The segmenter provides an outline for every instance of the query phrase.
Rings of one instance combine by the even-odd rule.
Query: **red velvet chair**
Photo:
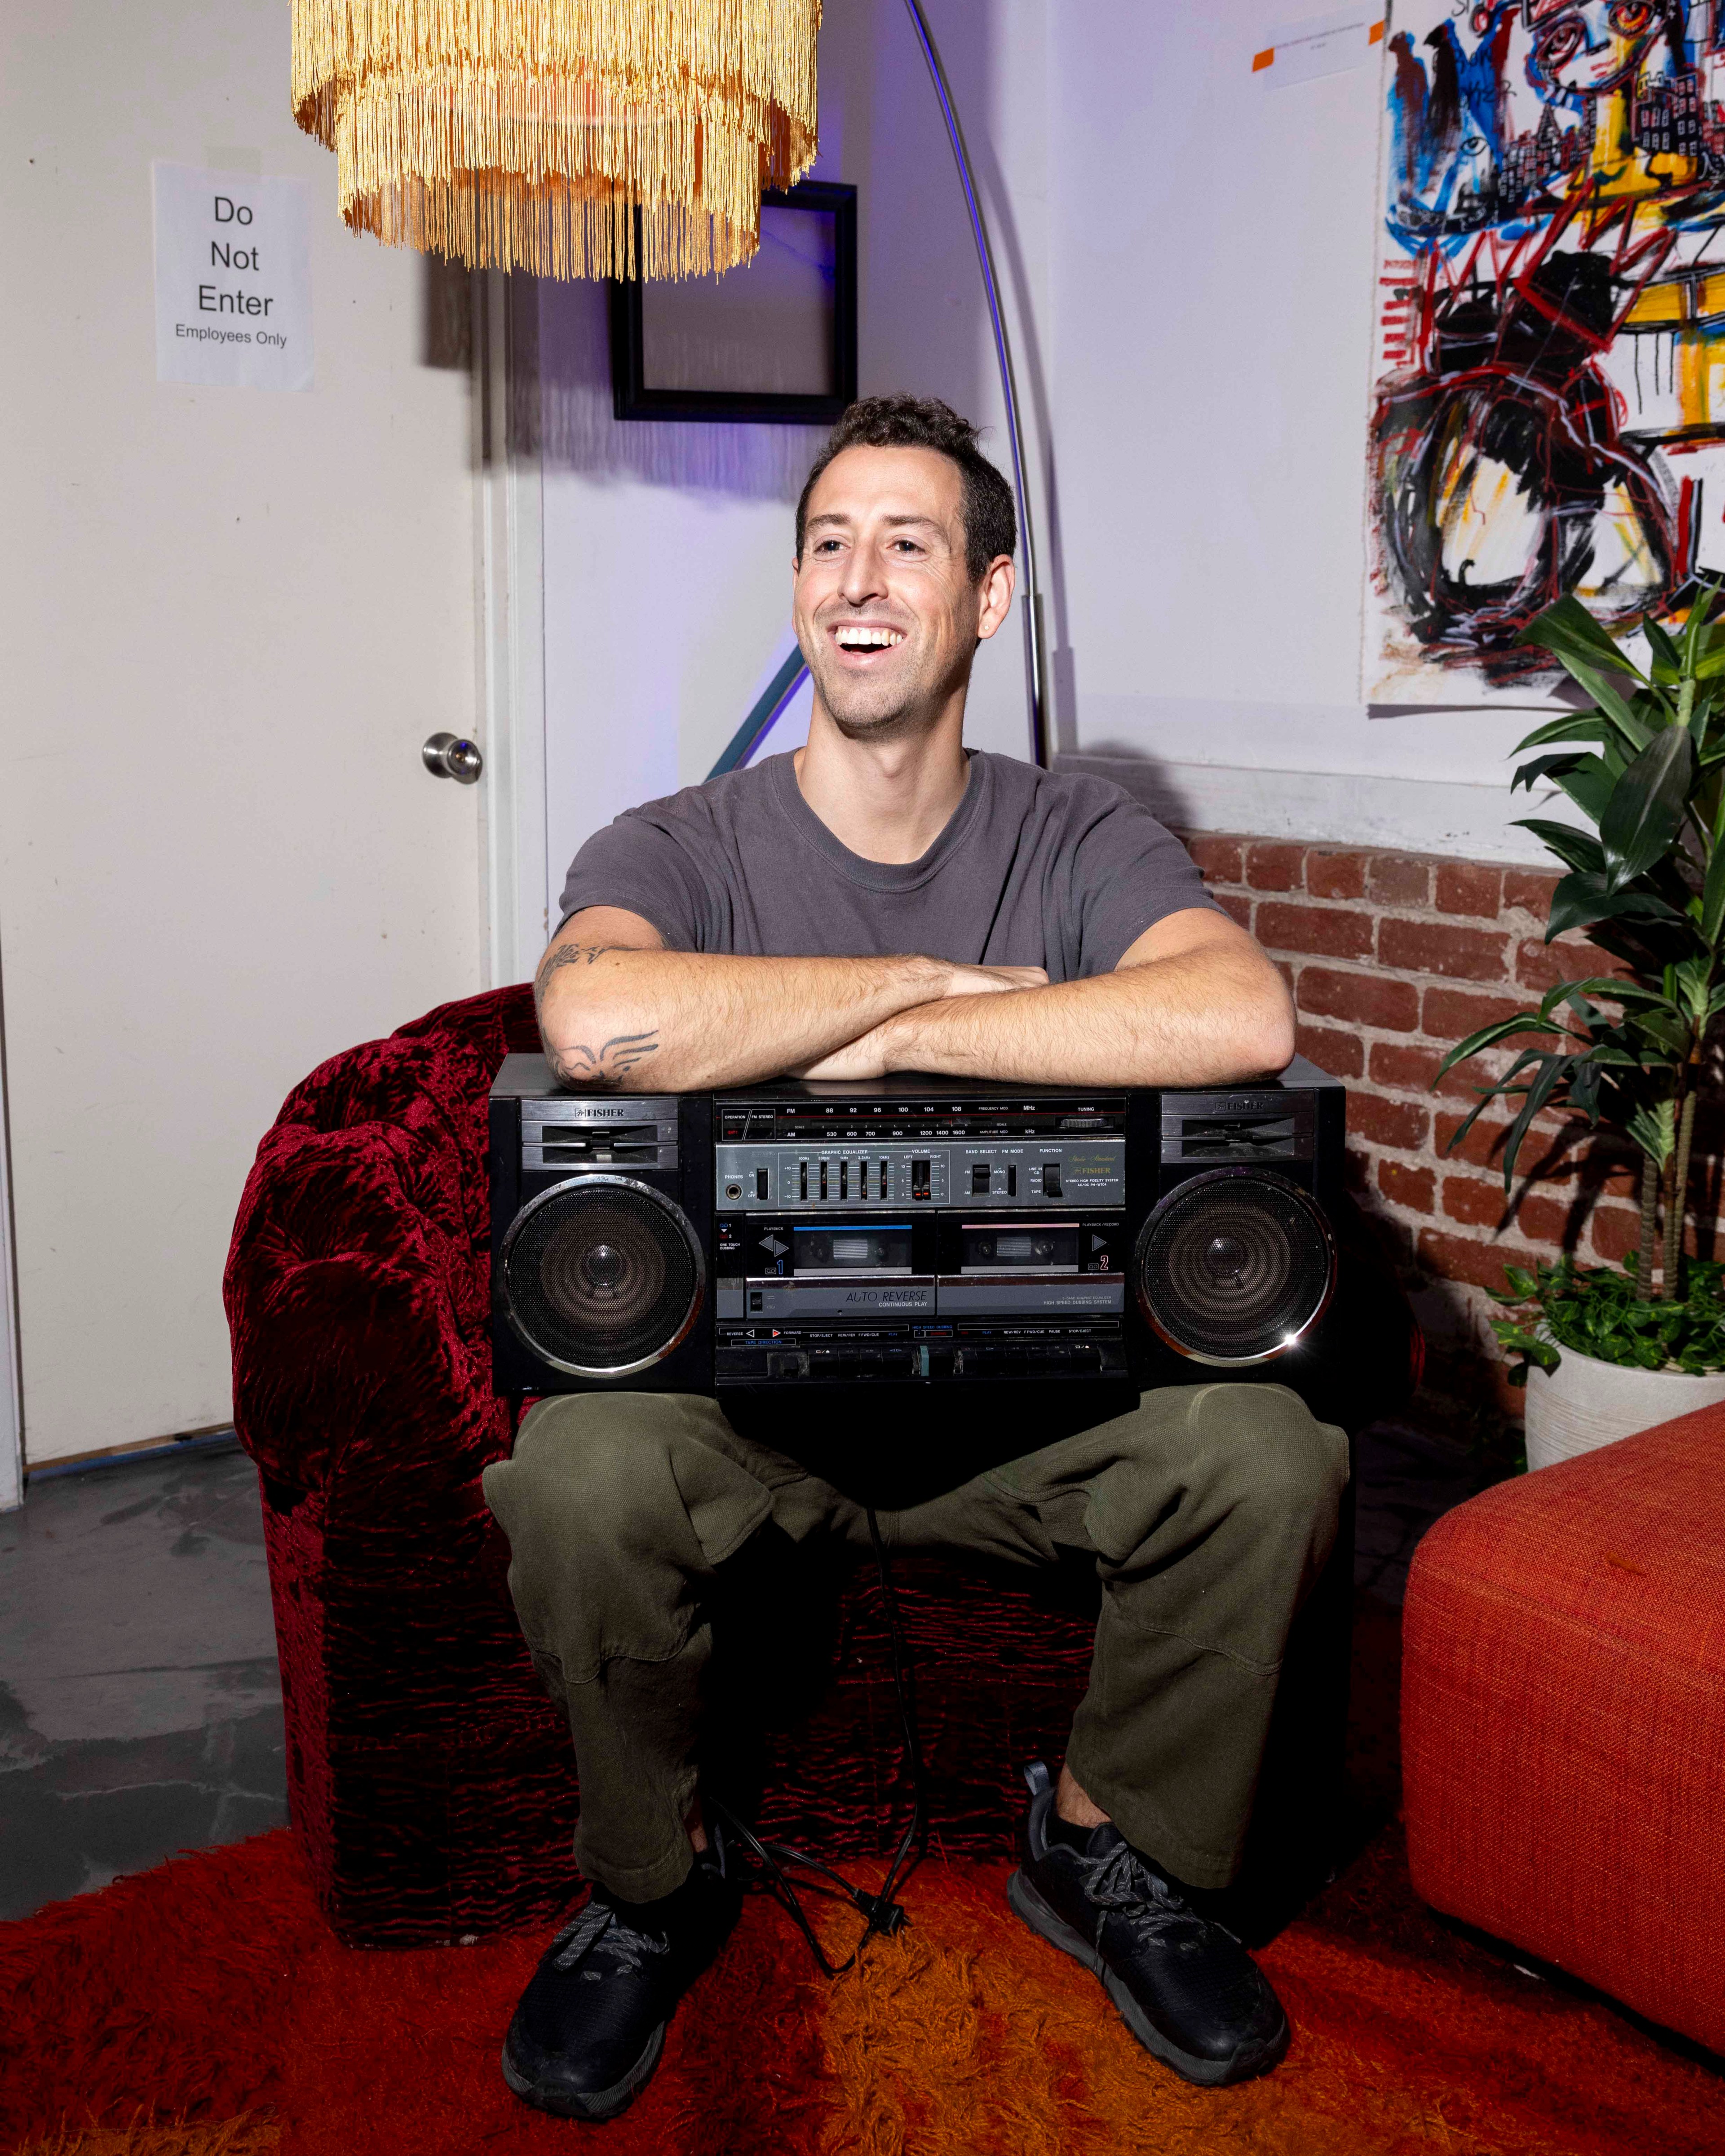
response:
[[[1654,2020],[1725,2054],[1725,1409],[1712,1408],[1497,1486],[1449,1513],[1420,1543],[1411,1568],[1404,1617],[1403,1749],[1408,1846],[1414,1886],[1435,1907],[1586,1980]]]
[[[569,1849],[577,1802],[572,1745],[517,1634],[506,1587],[507,1547],[483,1502],[479,1476],[512,1441],[510,1409],[491,1394],[485,1124],[488,1088],[506,1052],[537,1048],[528,990],[516,987],[455,1003],[326,1063],[293,1091],[261,1144],[241,1203],[224,1284],[234,1345],[235,1427],[259,1469],[285,1707],[290,1803],[322,1906],[343,1940],[370,1945],[424,1944],[547,1918],[577,1884]],[[1039,1753],[1057,1758],[1088,1675],[1096,1589],[1093,1576],[1003,1574],[920,1558],[894,1567],[917,1696],[937,1850],[1007,1852],[1023,1803],[1019,1766]],[[832,1676],[814,1712],[766,1738],[762,1822],[773,1834],[839,1854],[886,1851],[909,1801],[884,1612],[871,1572],[845,1578],[833,1612]],[[1346,1707],[1352,1567],[1351,1510],[1343,1539],[1291,1640],[1238,1922],[1266,1931],[1307,1888],[1335,1821]],[[1365,1318],[1380,1332],[1411,1322],[1400,1305]],[[1368,1260],[1357,1276],[1381,1281],[1382,1262]]]
[[[577,1882],[569,1851],[577,1792],[567,1728],[546,1700],[516,1628],[506,1584],[507,1548],[483,1503],[479,1475],[511,1445],[511,1413],[490,1391],[485,1096],[504,1053],[537,1047],[528,991],[512,988],[443,1007],[392,1035],[331,1060],[293,1091],[261,1145],[242,1200],[224,1285],[234,1342],[235,1427],[259,1468],[285,1697],[290,1806],[325,1911],[351,1943],[412,1946],[543,1919],[562,1907]],[[927,1561],[903,1565],[899,1599],[914,1660],[937,1846],[1004,1851],[1021,1804],[1018,1763],[1041,1751],[1058,1754],[1089,1667],[1091,1624],[1081,1600],[1063,1606],[1058,1583],[992,1580]],[[763,1818],[776,1832],[843,1853],[883,1849],[904,1804],[890,1657],[876,1586],[861,1572],[845,1584],[836,1610],[835,1677],[814,1717],[771,1740]]]

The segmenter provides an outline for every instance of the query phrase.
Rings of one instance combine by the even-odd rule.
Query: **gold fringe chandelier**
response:
[[[545,276],[674,278],[718,272],[750,260],[758,248],[762,188],[789,187],[807,171],[816,146],[816,45],[822,0],[292,0],[292,99],[296,123],[336,152],[341,216],[352,229],[480,267],[517,268]]]

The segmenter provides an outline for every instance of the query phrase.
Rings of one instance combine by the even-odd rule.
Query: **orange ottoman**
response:
[[[1402,1720],[1405,1811],[1413,1885],[1428,1903],[1594,1984],[1655,2021],[1725,2053],[1725,1409],[1712,1408],[1493,1488],[1445,1516],[1422,1540],[1411,1568],[1404,1609]]]

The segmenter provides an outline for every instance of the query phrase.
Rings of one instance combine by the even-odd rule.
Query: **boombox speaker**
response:
[[[921,1401],[973,1445],[1009,1398],[995,1457],[1028,1449],[1023,1434],[1094,1424],[1147,1386],[1218,1379],[1286,1383],[1350,1430],[1407,1393],[1412,1320],[1343,1191],[1344,1088],[1307,1064],[1240,1087],[1116,1091],[901,1076],[844,1086],[784,1081],[696,1096],[598,1096],[562,1091],[537,1057],[508,1057],[491,1092],[495,1383],[508,1394],[627,1389],[709,1393],[736,1416],[773,1403],[778,1431],[825,1429],[863,1394],[882,1428]],[[883,1389],[898,1404],[882,1420]]]

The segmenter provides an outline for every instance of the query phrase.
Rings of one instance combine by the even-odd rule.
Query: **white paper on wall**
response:
[[[156,160],[152,166],[158,381],[305,391],[313,386],[308,187],[299,179],[193,167]]]
[[[1266,88],[1278,88],[1365,65],[1374,55],[1384,29],[1384,0],[1361,0],[1360,5],[1272,28],[1253,42],[1252,66],[1255,76]]]
[[[1699,580],[1725,573],[1725,9],[1694,0],[1396,0],[1387,33],[1373,331],[1363,693],[1368,702],[1545,704],[1558,675],[1543,654],[1516,643],[1517,630],[1559,597],[1572,593],[1615,632],[1682,619]]]

